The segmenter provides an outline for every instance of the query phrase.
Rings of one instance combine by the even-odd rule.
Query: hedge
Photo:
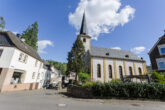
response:
[[[98,97],[106,98],[111,97],[134,98],[139,98],[156,99],[165,99],[165,84],[155,83],[148,84],[146,83],[129,83],[115,82],[111,82],[107,83],[95,82],[97,83],[90,84],[90,86],[87,84],[82,87],[86,87],[86,88],[90,87],[92,92],[93,96]]]

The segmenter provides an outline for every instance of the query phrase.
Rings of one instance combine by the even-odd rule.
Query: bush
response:
[[[92,92],[94,96],[101,97],[117,97],[134,98],[140,98],[157,99],[165,99],[165,86],[164,84],[154,83],[149,84],[145,83],[146,84],[138,83],[129,83],[115,82],[103,83],[97,82],[93,84],[92,88]]]
[[[152,75],[152,79],[156,82],[160,83],[165,84],[165,75],[164,77],[165,73],[163,73],[153,72]]]
[[[83,83],[84,83],[90,80],[90,75],[87,73],[79,73],[78,77],[79,75],[79,80]]]
[[[92,87],[94,83],[95,82],[87,82],[83,84],[82,87],[85,88],[92,88]]]
[[[110,81],[111,83],[118,82],[122,82],[121,79],[114,79]]]

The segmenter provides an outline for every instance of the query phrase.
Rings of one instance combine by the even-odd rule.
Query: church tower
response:
[[[91,38],[88,34],[87,36],[88,32],[87,31],[87,26],[86,21],[85,12],[84,12],[81,26],[80,32],[81,33],[77,36],[80,37],[82,41],[85,48],[86,53],[88,50],[90,50],[91,46]]]

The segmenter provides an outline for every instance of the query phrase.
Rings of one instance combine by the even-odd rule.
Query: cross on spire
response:
[[[80,32],[80,34],[82,34],[86,35],[87,33],[87,26],[86,22],[85,11],[84,12],[82,22]]]

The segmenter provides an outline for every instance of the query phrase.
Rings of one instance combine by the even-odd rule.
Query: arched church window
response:
[[[139,75],[142,75],[142,70],[139,66],[138,71],[139,71]]]
[[[113,66],[109,65],[109,78],[112,78],[112,67]]]
[[[123,79],[123,73],[122,66],[119,66],[119,70],[120,78]]]
[[[132,75],[133,75],[132,67],[129,67],[129,74]]]
[[[100,78],[101,78],[101,65],[99,64],[97,64],[97,77]]]

